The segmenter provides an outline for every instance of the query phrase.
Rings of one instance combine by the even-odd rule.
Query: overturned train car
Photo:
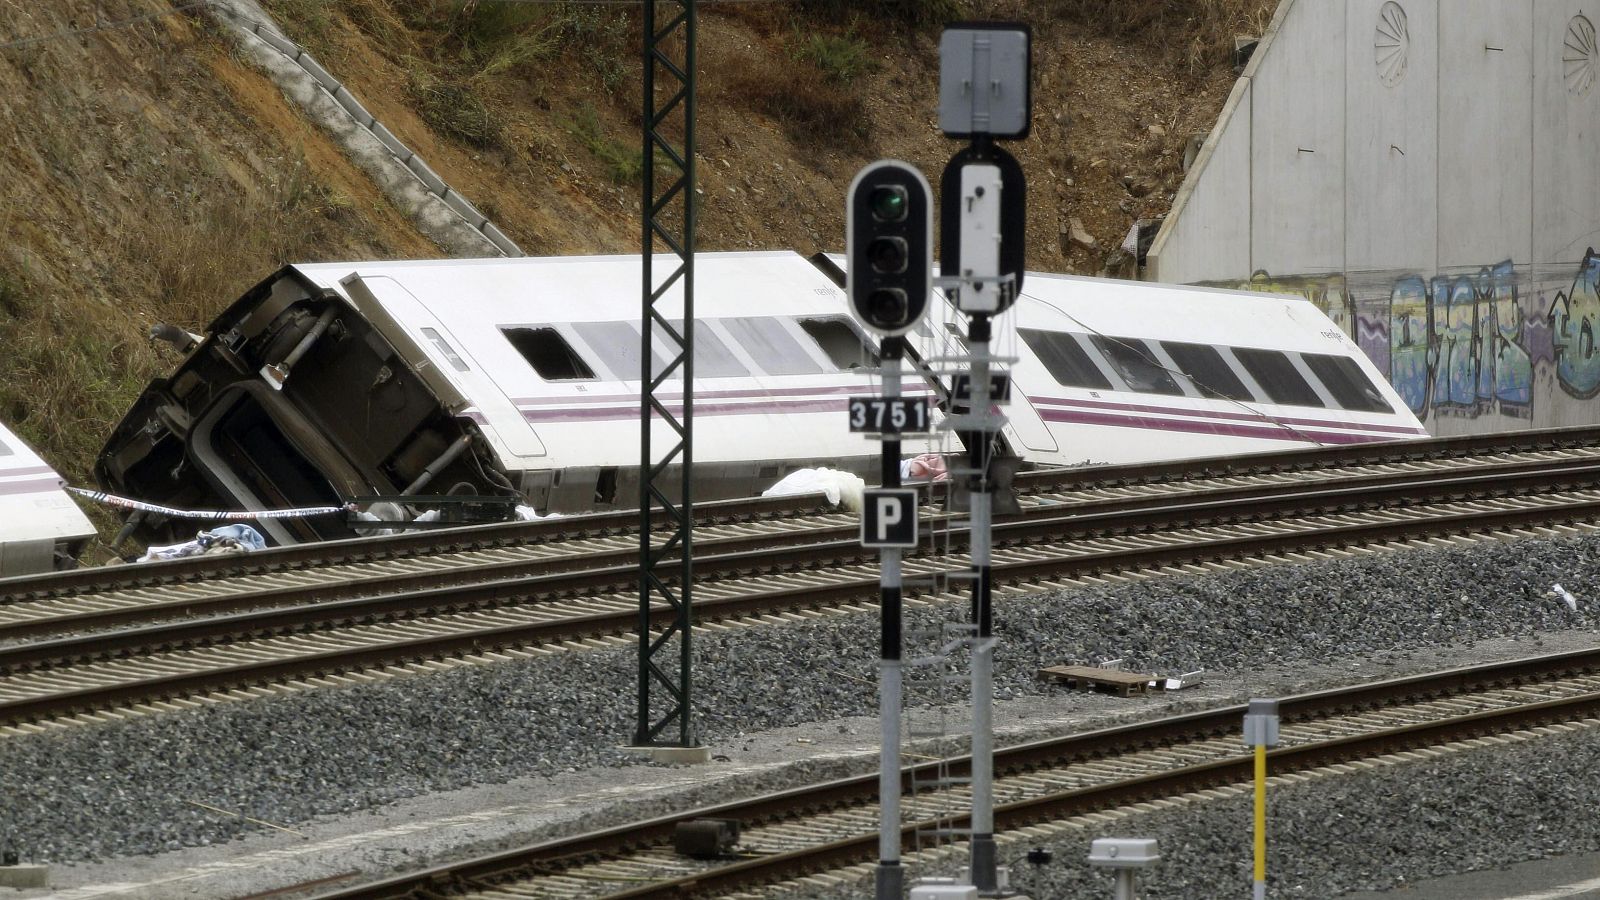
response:
[[[637,506],[641,353],[638,257],[527,258],[290,265],[261,283],[221,314],[170,377],[153,382],[109,439],[96,470],[103,488],[169,506],[255,510],[336,505],[361,496],[435,494],[510,496],[547,513]],[[1134,462],[1417,437],[1426,433],[1355,345],[1305,300],[1250,293],[1032,274],[1008,319],[1016,332],[1002,352],[1015,358],[1004,448],[1037,466]],[[796,468],[824,465],[875,477],[880,446],[846,430],[845,398],[873,391],[861,369],[876,367],[875,344],[849,315],[836,259],[761,251],[696,256],[694,446],[697,500],[753,495]],[[907,380],[907,391],[943,398],[949,386],[921,363],[961,354],[960,329],[947,305],[910,336],[910,356],[926,377]],[[350,524],[337,516],[262,522],[275,544],[349,536]],[[140,525],[146,540],[188,537],[187,529],[155,516]],[[667,380],[654,393],[669,405],[682,396],[681,383]]]
[[[110,437],[96,467],[104,488],[170,507],[256,510],[325,506],[362,496],[431,494],[511,495],[545,513],[637,506],[640,408],[639,261],[635,256],[300,265],[286,267],[252,289],[219,316],[169,377],[152,382]],[[863,386],[850,370],[873,362],[867,339],[846,312],[842,291],[821,271],[794,253],[699,255],[696,260],[696,499],[752,495],[793,469],[817,464],[872,469],[877,451],[839,427],[845,396]],[[334,538],[354,533],[339,516],[261,522],[274,544]],[[188,536],[182,523],[152,515],[141,524],[139,536],[153,540]],[[655,392],[672,402],[671,380]]]

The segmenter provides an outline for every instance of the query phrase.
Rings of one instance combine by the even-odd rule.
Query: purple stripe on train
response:
[[[0,481],[0,496],[57,491],[62,487],[63,482],[58,476],[46,479],[36,479],[25,481],[8,482]]]
[[[0,478],[21,476],[50,475],[55,476],[57,473],[47,465],[38,465],[11,469],[0,468]]]
[[[785,401],[770,403],[695,403],[694,411],[695,416],[718,416],[760,414],[837,413],[843,418],[845,410],[839,398],[818,398],[820,399]],[[530,423],[585,421],[638,421],[639,410],[637,406],[605,408],[522,410],[523,418]],[[674,415],[681,415],[683,407],[675,404],[665,407]]]
[[[1121,414],[1064,410],[1047,408],[1041,411],[1041,416],[1045,421],[1078,424],[1096,424],[1145,429],[1290,441],[1314,441],[1326,444],[1351,444],[1395,440],[1387,435],[1351,434],[1328,432],[1311,429],[1290,429],[1226,424],[1196,420],[1162,419]]]
[[[695,399],[751,399],[825,395],[840,396],[863,395],[873,393],[877,388],[871,384],[783,388],[759,388],[732,390],[702,390],[694,392]],[[556,406],[577,404],[632,403],[638,405],[640,395],[625,393],[577,394],[559,397],[534,397],[514,398],[512,402],[520,406]],[[664,400],[682,400],[683,392],[656,392],[655,397]],[[931,396],[932,392],[909,387],[903,392],[908,396]]]
[[[1409,435],[1427,436],[1426,430],[1415,427],[1346,422],[1322,419],[1308,419],[1258,413],[1230,412],[1102,401],[1030,396],[1029,400],[1036,405],[1043,404],[1091,409],[1099,409],[1184,416],[1209,419],[1258,423],[1273,422],[1323,428],[1341,428]]]

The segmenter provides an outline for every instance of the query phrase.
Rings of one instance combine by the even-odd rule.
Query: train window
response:
[[[840,318],[823,319],[800,319],[799,323],[802,329],[816,341],[839,370],[878,365],[877,354],[860,332],[847,320]]]
[[[1381,394],[1353,360],[1342,356],[1322,354],[1302,353],[1301,357],[1316,376],[1328,389],[1340,407],[1349,410],[1371,412],[1392,413],[1393,409],[1383,398]]]
[[[1066,386],[1093,389],[1111,389],[1111,383],[1095,365],[1087,353],[1074,337],[1064,333],[1022,328],[1018,330],[1025,342],[1059,384]]]
[[[470,369],[452,347],[435,328],[425,327],[421,329],[423,333],[445,357],[455,370],[461,372],[466,372]]]
[[[1234,355],[1268,395],[1274,403],[1304,406],[1324,407],[1325,405],[1316,392],[1302,377],[1291,361],[1284,353],[1272,350],[1251,348],[1233,348]]]
[[[1110,337],[1095,335],[1090,338],[1094,344],[1109,361],[1128,387],[1137,392],[1170,395],[1183,395],[1182,389],[1141,339]]]
[[[501,328],[506,338],[534,369],[539,376],[546,380],[568,380],[595,379],[594,372],[555,329],[547,327]]]
[[[575,323],[571,326],[577,334],[599,357],[603,365],[619,380],[638,380],[641,376],[641,335],[634,323],[621,321]],[[651,377],[657,377],[666,366],[666,358],[658,347],[669,346],[668,340],[657,325],[653,343]]]
[[[770,375],[802,375],[823,373],[824,369],[787,329],[779,319],[768,317],[740,317],[719,320],[736,343]]]
[[[1169,341],[1162,341],[1161,346],[1183,372],[1207,398],[1251,401],[1253,397],[1216,348],[1208,345]]]
[[[724,377],[745,376],[750,374],[742,363],[737,359],[718,335],[701,319],[694,335],[694,371],[696,377]],[[672,320],[672,326],[682,334],[683,320]],[[681,373],[675,373],[674,377],[681,378]]]

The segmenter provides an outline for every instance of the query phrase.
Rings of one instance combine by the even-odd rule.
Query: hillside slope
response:
[[[0,343],[0,414],[70,478],[83,484],[100,443],[143,384],[171,365],[144,334],[162,320],[196,331],[243,290],[285,262],[440,255],[320,130],[234,52],[229,33],[196,4],[145,0],[59,0],[44,4],[0,4],[0,98],[9,137],[0,153]],[[355,91],[369,109],[532,255],[637,251],[639,24],[636,11],[583,4],[497,4],[490,0],[264,0],[266,11]],[[702,250],[789,247],[805,252],[842,247],[842,195],[856,169],[876,157],[898,157],[919,165],[934,181],[957,145],[936,131],[937,24],[870,19],[861,12],[905,9],[894,0],[868,4],[800,0],[770,4],[705,4],[701,9],[698,135]],[[1045,270],[1098,272],[1135,219],[1163,214],[1181,178],[1179,161],[1188,135],[1207,129],[1233,79],[1223,44],[1264,21],[1271,0],[1050,0],[1027,2],[937,2],[974,17],[1023,17],[1036,29],[1033,137],[1012,147],[1029,178],[1029,266]],[[1093,250],[1066,244],[1065,222],[1078,217],[1098,244]]]

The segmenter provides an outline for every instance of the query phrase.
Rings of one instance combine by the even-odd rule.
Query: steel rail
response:
[[[277,587],[257,592],[128,609],[98,611],[0,627],[0,638],[139,619],[140,609],[172,614],[223,613],[203,618],[0,647],[0,673],[15,672],[40,663],[104,657],[152,646],[178,646],[248,635],[276,634],[320,624],[406,617],[433,612],[469,610],[534,598],[626,589],[636,577],[633,548],[618,548],[565,559],[520,560],[416,573],[387,574],[359,581]],[[998,522],[993,529],[996,547],[1151,533],[1181,523],[1185,526],[1257,522],[1291,514],[1299,516],[1382,507],[1393,502],[1416,504],[1440,497],[1459,498],[1470,488],[1489,485],[1493,490],[1469,499],[1523,496],[1534,491],[1600,485],[1599,461],[1509,473],[1475,471],[1413,478],[1375,488],[1347,485],[1283,493],[1271,497],[1173,503],[1124,511],[1062,514],[1048,507]],[[869,563],[874,555],[859,546],[855,524],[809,529],[794,536],[796,544],[773,548],[774,534],[702,539],[701,574],[708,583],[752,571],[835,567]],[[968,537],[964,529],[951,529],[952,549],[962,547]],[[295,605],[266,610],[281,598]],[[907,558],[926,558],[923,549]]]
[[[209,616],[201,620],[71,637],[0,649],[0,673],[47,659],[81,658],[91,651],[102,655],[135,648],[151,638],[166,643],[225,638],[237,630],[250,633],[340,619],[348,615],[393,616],[441,608],[439,589],[489,585],[502,580],[523,579],[529,595],[622,589],[637,575],[623,573],[636,555],[636,548],[624,547],[559,557],[481,563],[419,572],[406,571],[346,579],[79,612],[0,624],[0,641],[184,616]],[[993,528],[997,547],[1044,538],[1056,541],[1148,532],[1178,524],[1202,524],[1262,521],[1271,517],[1364,509],[1399,503],[1414,504],[1438,498],[1519,496],[1541,491],[1600,485],[1600,460],[1549,461],[1521,460],[1505,465],[1488,465],[1457,472],[1387,473],[1340,481],[1337,485],[1286,491],[1278,486],[1236,487],[1194,500],[1167,498],[1104,498],[1069,507],[1040,506],[1003,520]],[[757,567],[830,566],[871,561],[855,540],[857,524],[807,528],[790,535],[744,535],[701,538],[701,575],[709,580]],[[458,593],[446,609],[476,608],[484,603]],[[958,547],[967,539],[963,528],[951,529]],[[503,602],[508,596],[491,589],[488,602]],[[240,610],[253,611],[233,619],[224,616]],[[930,526],[950,517],[936,516]],[[280,606],[276,614],[261,609]]]
[[[447,891],[486,887],[499,880],[668,843],[678,824],[702,818],[736,819],[746,826],[876,801],[878,778],[872,773],[682,812],[590,833],[537,843],[318,895],[314,900],[396,900],[415,897],[443,897]],[[1447,697],[1495,687],[1600,672],[1600,648],[1472,666],[1290,696],[1278,701],[1284,725],[1316,721],[1337,713],[1363,711],[1417,698]],[[1435,743],[1600,713],[1600,693],[1592,693],[1354,736],[1274,749],[1269,755],[1275,774],[1309,769],[1423,743]],[[1239,704],[996,749],[993,760],[997,775],[1022,773],[1151,748],[1238,734],[1247,705]],[[1249,781],[1253,759],[1242,751],[1237,759],[1199,764],[997,807],[996,821],[1013,828],[1195,790]],[[707,890],[728,891],[755,883],[767,884],[807,872],[871,860],[878,836],[871,834],[728,866],[725,873],[710,871],[608,897],[678,897]],[[941,762],[904,767],[901,774],[902,791],[938,772]],[[970,757],[959,757],[943,762],[944,774],[958,776],[970,770]],[[930,822],[906,823],[901,836],[909,850],[913,833]],[[960,816],[940,824],[963,824]]]
[[[268,549],[244,556],[188,558],[123,567],[86,567],[65,572],[0,579],[0,606],[23,599],[192,581],[222,575],[264,574],[308,566],[347,563],[541,542],[577,535],[637,533],[638,510],[622,510],[544,520],[419,531],[389,536],[364,537]],[[1600,447],[1600,426],[1452,437],[1117,466],[1041,469],[1018,473],[1013,485],[1030,494],[1203,479],[1264,475],[1510,453]],[[824,509],[816,494],[799,497],[759,498],[696,504],[695,521],[717,522],[776,517]]]
[[[0,724],[16,724],[118,704],[290,678],[344,673],[382,664],[498,650],[580,637],[629,633],[636,624],[636,612],[623,607],[616,612],[413,638],[352,650],[333,650],[187,673],[167,674],[145,679],[0,702]],[[1523,509],[1474,510],[1421,519],[1359,523],[1273,535],[1226,536],[1181,544],[1101,550],[1059,558],[998,562],[993,567],[997,586],[1136,569],[1157,569],[1169,566],[1420,538],[1591,520],[1600,514],[1600,499],[1584,499]],[[839,583],[696,600],[701,618],[730,618],[849,602],[873,603],[879,585],[876,576],[842,579]],[[450,596],[468,594],[480,600],[487,596],[520,596],[525,589],[523,579],[442,591],[439,602],[450,602]],[[1042,536],[1058,525],[1026,520],[1007,524]],[[581,574],[581,578],[619,578],[631,572],[611,570]],[[5,652],[39,655],[42,646],[25,645]],[[669,614],[663,607],[652,612],[652,619]]]
[[[12,576],[0,580],[0,606],[28,598],[78,595],[90,591],[137,588],[197,580],[220,575],[265,574],[316,565],[369,562],[417,555],[478,550],[583,537],[637,533],[638,510],[620,510],[519,522],[416,530],[394,535],[370,536],[269,548],[247,554],[219,557],[202,556],[124,566],[86,567],[43,575]],[[768,519],[834,511],[820,494],[708,502],[695,505],[696,525]],[[369,526],[374,529],[386,527],[380,521]]]

